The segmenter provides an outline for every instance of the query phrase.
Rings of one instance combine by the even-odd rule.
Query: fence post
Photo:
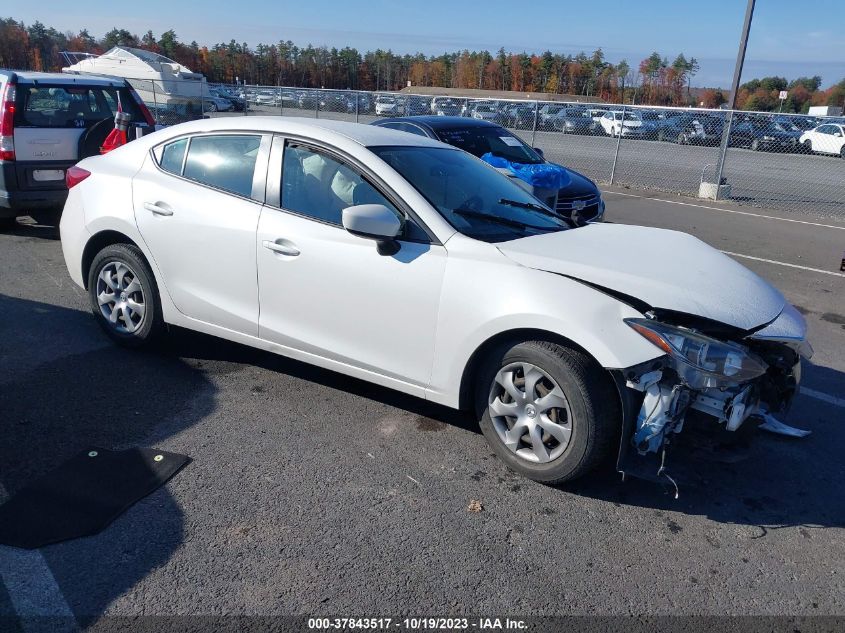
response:
[[[280,116],[284,116],[284,99],[283,97],[284,93],[282,88],[280,86],[278,96],[279,96],[280,106]]]
[[[725,159],[730,139],[730,135],[731,131],[734,112],[733,110],[729,110],[721,141],[716,171],[716,178],[715,182],[717,186],[716,190],[715,199],[718,200],[720,191],[719,186],[721,185],[723,176]]]
[[[622,130],[624,127],[625,115],[626,111],[626,107],[623,103],[622,117],[619,131],[617,137],[617,142],[614,155],[610,177],[610,185],[614,185],[615,171],[618,159],[618,158],[622,135]]]
[[[355,122],[358,123],[359,121],[359,105],[361,97],[361,93],[359,92],[355,92]]]
[[[315,118],[319,118],[319,114],[320,96],[321,93],[316,93],[317,95],[315,99]]]
[[[205,81],[201,81],[201,100],[200,106],[201,114],[201,118],[204,118],[205,112],[205,104],[204,100],[205,94],[205,90],[207,85]]]
[[[536,135],[538,123],[539,103],[538,101],[535,101],[535,105],[533,121],[531,145],[533,148],[536,144]]]
[[[156,126],[158,125],[160,120],[160,116],[159,109],[157,104],[156,85],[154,80],[151,80],[153,99],[154,109],[155,115],[154,119]]]

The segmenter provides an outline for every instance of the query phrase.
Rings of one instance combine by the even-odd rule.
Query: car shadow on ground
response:
[[[16,236],[54,241],[60,240],[60,235],[58,222],[51,224],[40,224],[28,216],[17,219],[17,223],[3,230],[3,233]]]
[[[216,389],[202,373],[170,355],[124,350],[103,339],[87,313],[0,294],[0,484],[9,495],[81,451],[93,446],[118,449],[136,446],[166,448],[161,442],[198,422],[215,409]],[[67,603],[83,626],[155,569],[165,564],[183,540],[183,513],[168,484],[133,506],[100,534],[40,548],[43,556]],[[8,607],[0,603],[0,617],[13,616]]]
[[[178,358],[213,361],[221,361],[241,363],[288,375],[306,381],[315,383],[368,399],[466,430],[481,434],[476,421],[470,413],[456,410],[387,388],[265,351],[181,328],[171,327],[161,351]]]
[[[748,439],[739,442],[738,450],[721,451],[718,443],[714,446],[701,442],[702,436],[694,432],[680,436],[677,448],[667,459],[668,469],[675,477],[679,490],[679,499],[674,499],[675,489],[668,481],[663,485],[641,480],[629,480],[619,485],[619,476],[608,470],[565,487],[568,492],[614,503],[619,506],[637,506],[703,516],[720,523],[757,526],[759,539],[771,531],[788,527],[798,527],[805,529],[845,526],[845,505],[840,502],[845,472],[841,449],[845,442],[842,407],[799,394],[784,421],[794,426],[812,430],[812,436],[798,439],[776,435],[757,429],[753,421],[741,427]],[[805,361],[804,367],[805,383],[845,385],[845,373]]]
[[[838,447],[845,444],[845,425],[841,424],[841,408],[800,395],[786,422],[813,430],[813,435],[805,439],[792,439],[749,428],[749,442],[726,454],[708,445],[704,450],[695,445],[696,436],[692,435],[670,458],[670,472],[676,473],[680,492],[678,500],[674,499],[674,487],[631,478],[623,482],[615,469],[615,454],[597,471],[576,482],[558,487],[561,493],[573,493],[618,504],[669,510],[704,516],[716,522],[759,526],[761,535],[768,530],[786,526],[845,526],[845,507],[832,501],[838,498],[843,477],[843,464]],[[174,327],[168,338],[166,353],[183,359],[214,360],[249,364],[374,400],[405,411],[476,433],[481,433],[473,413],[458,411],[270,353]],[[814,383],[845,384],[845,374],[806,362],[805,375]]]

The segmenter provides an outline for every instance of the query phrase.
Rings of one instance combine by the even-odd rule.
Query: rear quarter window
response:
[[[160,167],[166,171],[177,175],[181,175],[184,158],[188,140],[184,138],[164,146],[161,152],[161,157],[159,161]]]

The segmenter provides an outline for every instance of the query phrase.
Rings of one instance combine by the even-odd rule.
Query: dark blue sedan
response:
[[[514,163],[531,164],[547,163],[541,151],[531,147],[506,129],[489,121],[455,116],[411,116],[379,119],[371,124],[437,139],[480,157],[488,153]],[[569,218],[579,225],[601,221],[605,208],[599,189],[594,182],[582,174],[566,168],[571,181],[554,195],[542,198],[544,202],[562,216]]]

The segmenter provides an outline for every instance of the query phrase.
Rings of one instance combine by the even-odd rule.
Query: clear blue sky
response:
[[[601,47],[612,62],[626,57],[633,67],[654,49],[671,59],[680,52],[698,58],[702,69],[692,83],[698,86],[729,86],[746,4],[745,0],[535,0],[531,3],[517,0],[342,0],[240,0],[232,2],[181,3],[171,0],[146,0],[140,5],[98,0],[86,0],[84,12],[65,0],[42,0],[30,3],[6,6],[3,12],[30,25],[35,19],[63,31],[85,28],[98,37],[114,26],[142,34],[151,28],[156,35],[172,27],[182,41],[211,45],[232,39],[252,45],[290,39],[300,45],[354,46],[360,50],[390,48],[395,52],[437,54],[466,48],[496,50],[503,45],[509,51],[578,53]],[[757,0],[743,79],[775,74],[790,77],[821,74],[825,87],[845,77],[845,3],[840,0]]]

